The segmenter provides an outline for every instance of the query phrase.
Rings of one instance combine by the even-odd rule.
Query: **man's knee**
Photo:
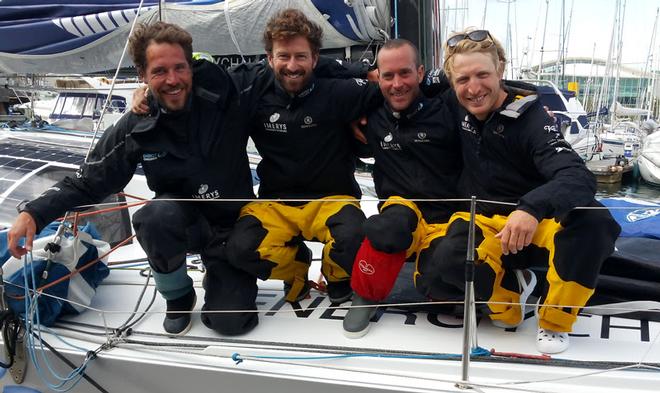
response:
[[[238,312],[229,314],[219,313],[203,313],[201,319],[205,326],[223,335],[232,336],[239,335],[247,333],[256,327],[258,323],[258,317],[257,313],[243,313]]]
[[[205,303],[202,309],[204,312],[201,317],[204,324],[211,329],[225,335],[236,335],[245,333],[253,329],[258,324],[258,314],[251,311],[256,311],[256,302],[257,290],[256,277],[230,265],[226,261],[218,260],[204,261],[207,265],[205,295]]]
[[[326,226],[329,228],[333,238],[344,238],[363,237],[363,233],[362,226],[365,220],[364,212],[356,206],[351,204],[348,204],[344,206],[337,212],[329,217],[326,222]]]
[[[147,204],[138,210],[132,217],[132,222],[136,233],[153,232],[158,233],[169,228],[180,229],[185,232],[186,223],[189,219],[179,204],[175,202],[165,201],[160,201],[157,199]]]
[[[252,261],[260,259],[257,249],[267,234],[260,221],[254,216],[248,215],[240,218],[235,225],[227,241],[226,247],[227,255],[229,262],[235,265],[239,261]]]
[[[413,233],[416,229],[418,223],[418,219],[414,211],[407,207],[402,205],[393,205],[386,208],[382,213],[372,216],[364,222],[364,227],[365,235],[369,240],[374,248],[379,251],[390,253],[400,252],[406,250],[411,246],[413,239]]]

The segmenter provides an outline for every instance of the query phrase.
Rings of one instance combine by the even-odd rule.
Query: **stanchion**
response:
[[[456,386],[462,389],[467,389],[471,388],[469,384],[469,371],[471,350],[476,346],[476,331],[472,332],[476,327],[476,314],[474,294],[474,280],[475,234],[476,196],[472,196],[470,207],[470,219],[468,237],[467,252],[465,268],[465,294],[464,307],[463,330],[462,374],[461,381]]]

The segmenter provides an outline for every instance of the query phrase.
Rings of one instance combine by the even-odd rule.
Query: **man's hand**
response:
[[[510,253],[515,254],[530,244],[538,226],[538,220],[530,214],[521,210],[516,210],[510,214],[504,227],[495,237],[501,240],[502,254],[507,255]]]
[[[26,212],[21,212],[15,221],[8,233],[8,248],[12,256],[19,258],[26,254],[27,252],[31,251],[34,237],[36,230],[36,224],[32,216]],[[18,243],[20,239],[25,237],[25,246],[21,247]]]
[[[555,114],[554,113],[549,107],[544,105],[543,107],[547,114],[552,118],[556,120]]]
[[[356,139],[364,144],[367,144],[367,140],[365,135],[360,128],[366,126],[367,122],[367,120],[366,116],[362,116],[361,118],[350,123],[351,128],[353,132],[353,135]]]
[[[136,114],[141,115],[145,115],[149,113],[148,98],[148,88],[146,85],[138,88],[133,92],[133,97],[131,107],[131,111]]]
[[[378,78],[379,74],[377,69],[375,69],[367,72],[367,80],[371,81],[372,82],[378,82]]]

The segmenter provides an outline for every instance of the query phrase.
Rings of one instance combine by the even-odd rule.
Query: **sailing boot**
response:
[[[355,339],[364,336],[369,330],[371,318],[376,314],[378,302],[377,301],[373,301],[363,298],[356,294],[354,297],[352,304],[343,321],[344,335],[348,338]]]
[[[193,289],[183,296],[172,300],[166,300],[168,313],[166,315],[163,324],[164,330],[171,335],[183,335],[189,331],[192,324],[190,311],[192,311],[196,302],[196,294]],[[186,311],[184,312],[176,312],[178,311]]]
[[[327,284],[327,291],[328,297],[331,303],[336,304],[340,304],[349,300],[350,300],[353,295],[353,291],[351,287],[350,280],[343,280],[345,281],[329,282]]]

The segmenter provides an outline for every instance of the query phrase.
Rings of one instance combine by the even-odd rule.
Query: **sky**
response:
[[[543,61],[556,59],[559,46],[562,0],[548,0],[546,5],[546,0],[512,0],[510,6],[505,0],[444,0],[448,8],[455,7],[455,16],[448,15],[448,28],[453,31],[454,24],[459,25],[481,27],[484,13],[484,6],[487,1],[485,27],[504,44],[507,34],[507,7],[509,11],[513,51],[519,55],[514,56],[514,66],[521,62],[527,63],[528,59],[522,54],[525,48],[530,48],[527,57],[531,59],[531,65],[537,65],[540,59],[544,26],[546,26]],[[567,56],[572,57],[577,56],[591,58],[595,48],[595,57],[603,59],[607,58],[614,23],[616,0],[563,0],[565,7],[564,21],[567,25],[573,8],[568,37]],[[623,22],[623,40],[622,63],[643,70],[648,55],[657,10],[660,5],[660,0],[626,0],[625,5],[625,14]],[[659,69],[660,60],[660,32],[657,32],[655,42],[654,69]],[[548,8],[547,25],[545,23],[546,10]]]

